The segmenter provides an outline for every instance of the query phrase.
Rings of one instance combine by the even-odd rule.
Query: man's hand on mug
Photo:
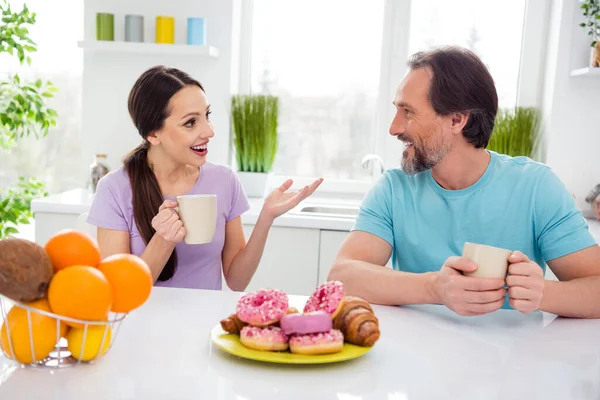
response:
[[[542,299],[545,281],[542,268],[534,262],[530,261],[526,255],[519,251],[515,251],[509,258],[508,275],[505,281],[508,287],[509,301],[510,305],[515,309],[525,314],[539,309]]]
[[[180,219],[178,213],[174,210],[177,206],[177,202],[166,200],[160,207],[157,215],[152,220],[152,226],[158,235],[159,235],[165,240],[175,244],[180,242],[186,237],[186,231],[181,220]]]
[[[495,278],[484,278],[464,276],[461,272],[471,272],[477,269],[476,264],[464,257],[458,257],[454,256],[447,259],[440,271],[434,289],[436,295],[440,302],[461,316],[472,316],[481,315],[495,311],[501,308],[504,304],[506,291],[504,288],[505,282],[503,279]]]

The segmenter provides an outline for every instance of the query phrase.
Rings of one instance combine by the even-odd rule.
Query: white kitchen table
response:
[[[441,306],[375,307],[382,333],[381,339],[367,355],[353,361],[319,366],[296,366],[261,363],[237,358],[223,352],[210,343],[210,329],[234,309],[239,293],[155,288],[147,303],[126,318],[110,352],[96,363],[60,370],[25,368],[17,367],[6,359],[0,357],[0,400],[13,400],[178,399],[261,399],[328,399],[347,400],[370,399],[404,400],[423,399],[545,399],[600,399],[600,320],[564,319],[540,312],[525,316],[515,311],[503,310],[481,317],[459,317]],[[293,297],[292,305],[302,305],[303,298]]]

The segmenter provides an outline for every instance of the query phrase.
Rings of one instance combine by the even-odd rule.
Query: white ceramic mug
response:
[[[181,220],[187,233],[184,240],[188,244],[203,244],[212,242],[216,226],[217,203],[216,195],[211,194],[205,195],[186,195],[178,196],[177,201],[178,205],[175,209],[178,213]]]
[[[468,258],[475,263],[478,267],[474,272],[464,273],[464,275],[471,276],[489,278],[499,278],[503,279],[506,277],[508,270],[508,259],[512,252],[511,250],[508,250],[491,246],[466,242],[464,245],[462,256]]]

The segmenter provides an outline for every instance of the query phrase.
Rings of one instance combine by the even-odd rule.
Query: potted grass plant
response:
[[[583,16],[586,17],[586,21],[579,24],[580,27],[586,29],[591,41],[590,44],[591,48],[590,67],[596,68],[600,67],[600,0],[583,0],[580,7],[583,11]]]
[[[278,145],[278,138],[277,134],[279,101],[277,97],[268,95],[236,95],[232,97],[231,106],[233,141],[239,177],[248,197],[263,197],[269,174],[272,168]]]
[[[536,108],[526,107],[515,107],[508,109],[500,109],[497,115],[493,132],[488,145],[488,149],[503,154],[511,156],[525,156],[534,159],[539,158],[537,153],[540,136],[540,119],[539,112]]]

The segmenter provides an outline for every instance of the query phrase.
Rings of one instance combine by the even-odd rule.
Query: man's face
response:
[[[393,103],[396,107],[396,114],[390,127],[389,133],[405,143],[405,148],[401,165],[404,172],[412,175],[432,168],[437,165],[452,148],[451,118],[437,115],[431,105],[428,96],[432,74],[430,70],[425,67],[409,71],[399,86]]]

